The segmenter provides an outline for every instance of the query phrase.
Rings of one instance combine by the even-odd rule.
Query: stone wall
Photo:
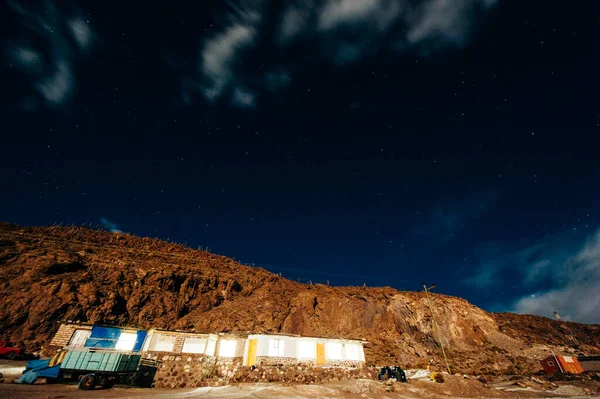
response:
[[[75,326],[71,325],[61,324],[57,332],[50,343],[50,346],[55,347],[62,347],[67,345],[75,330]]]
[[[271,366],[296,366],[297,362],[296,358],[290,357],[283,357],[261,356],[256,356],[256,365]]]
[[[287,382],[304,384],[317,383],[322,383],[330,381],[334,381],[358,379],[366,379],[377,380],[379,368],[361,368],[361,369],[341,367],[328,367],[298,366],[265,366],[241,367],[229,380],[229,382]]]
[[[187,355],[175,354],[168,352],[149,352],[142,355],[143,358],[153,360],[159,362],[154,379],[154,386],[164,388],[172,388],[195,387],[214,385],[218,382],[217,371],[217,358],[205,355]]]
[[[91,330],[91,326],[80,325],[76,324],[61,324],[57,332],[53,338],[50,343],[50,347],[55,350],[57,348],[62,348],[68,344],[73,334],[77,330]]]
[[[295,358],[280,358],[283,365],[259,365],[248,367],[242,366],[242,357],[227,359],[204,355],[196,355],[188,356],[169,353],[144,353],[143,358],[160,362],[157,368],[154,378],[154,386],[162,388],[186,388],[213,386],[222,386],[234,382],[289,382],[306,384],[355,379],[377,379],[378,369],[374,368],[364,368],[332,367],[324,366],[318,367],[310,365],[306,366],[295,364]],[[290,360],[294,361],[293,365],[285,364]]]
[[[231,377],[236,373],[241,366],[242,362],[242,357],[228,358],[218,358],[207,355],[195,355],[175,354],[168,352],[153,352],[142,354],[143,358],[153,360],[159,362],[154,379],[154,387],[173,388],[215,386],[226,385]]]
[[[359,368],[364,367],[364,362],[360,361],[348,360],[335,360],[329,359],[326,361],[327,365],[334,366],[350,367],[355,368]]]

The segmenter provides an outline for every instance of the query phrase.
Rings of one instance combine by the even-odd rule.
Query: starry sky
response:
[[[551,316],[554,310],[566,319],[600,324],[600,171],[599,162],[600,106],[600,4],[592,1],[446,0],[149,1],[141,2],[3,1],[0,11],[1,107],[0,220],[26,225],[87,224],[113,231],[167,239],[232,257],[242,263],[259,265],[296,281],[342,285],[390,286],[402,290],[420,290],[422,282],[437,284],[436,292],[460,296],[489,311],[511,311]]]

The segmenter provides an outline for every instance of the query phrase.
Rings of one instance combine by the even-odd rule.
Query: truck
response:
[[[97,386],[108,388],[119,382],[125,382],[135,375],[139,368],[142,358],[140,352],[147,335],[147,331],[141,330],[133,331],[110,327],[98,327],[94,326],[83,346],[73,347],[68,346],[62,349],[50,359],[37,360],[29,361],[23,374],[16,382],[32,384],[39,378],[45,378],[47,383],[79,380],[78,388],[82,390],[90,390]]]
[[[15,358],[24,354],[24,349],[16,347],[15,347],[13,343],[9,341],[0,341],[0,356],[4,357],[10,360],[14,360]]]
[[[104,349],[100,350],[87,350],[81,349],[72,351],[65,350],[58,353],[50,359],[29,361],[18,383],[33,383],[39,378],[45,378],[47,383],[51,383],[67,381],[79,381],[78,388],[84,390],[90,390],[97,386],[108,389],[118,382],[125,382],[128,378],[133,376],[138,369],[141,359],[139,354],[117,352]]]

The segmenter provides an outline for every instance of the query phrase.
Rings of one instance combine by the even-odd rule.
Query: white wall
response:
[[[297,343],[297,358],[304,360],[316,359],[316,348],[317,342],[315,339],[307,338],[298,338]]]
[[[166,334],[159,332],[155,332],[152,337],[148,349],[150,351],[169,352],[173,351],[176,338],[175,335]]]
[[[218,357],[224,357],[231,358],[235,357],[237,345],[237,339],[233,338],[221,338],[219,341],[219,346]]]
[[[321,343],[325,344],[325,358],[328,360],[345,360],[360,361],[364,362],[364,351],[362,342],[336,339],[324,339],[308,337],[294,337],[278,335],[249,335],[245,343],[244,350],[244,364],[246,364],[249,344],[249,340],[257,339],[257,357],[272,357],[272,351],[271,340],[278,339],[283,342],[283,353],[280,357],[287,357],[299,359],[316,359],[316,349],[317,343]],[[334,353],[336,348],[339,348],[338,354]]]
[[[218,336],[211,334],[210,334],[207,341],[207,344],[205,353],[206,355],[215,356],[217,343],[218,339]]]
[[[247,340],[248,341],[253,339],[257,339],[257,357],[266,357],[270,356],[271,340],[276,339],[280,340],[280,342],[283,342],[283,349],[280,357],[289,357],[296,358],[296,342],[297,338],[293,337],[277,335],[250,335]],[[246,346],[245,350],[245,354],[247,354],[248,347]]]
[[[207,341],[207,337],[198,337],[188,336],[190,337],[185,337],[181,352],[183,353],[204,354],[206,349]]]

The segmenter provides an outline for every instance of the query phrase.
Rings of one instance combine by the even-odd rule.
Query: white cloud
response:
[[[92,42],[93,35],[92,31],[89,26],[83,18],[78,17],[69,21],[68,25],[74,38],[79,46],[81,50],[87,50],[90,46]]]
[[[112,233],[123,233],[120,229],[119,225],[109,220],[104,217],[101,217],[100,222],[103,226],[104,226]]]
[[[514,312],[525,314],[535,314],[548,317],[552,317],[553,311],[557,310],[562,319],[593,324],[600,324],[600,296],[598,293],[600,281],[597,277],[590,281],[584,282],[570,283],[561,289],[557,289],[541,292],[524,297],[517,302],[514,307]]]
[[[255,94],[244,90],[240,88],[236,88],[233,93],[232,98],[232,104],[240,108],[250,108],[254,107],[255,103]]]
[[[351,24],[367,20],[377,19],[383,17],[384,5],[390,6],[399,3],[395,2],[383,2],[379,0],[328,0],[323,8],[319,12],[319,28],[322,30],[329,30],[337,26],[344,24]]]
[[[231,101],[235,105],[247,106],[248,96],[241,96],[236,90],[238,77],[235,70],[236,64],[245,52],[256,43],[257,25],[262,21],[261,6],[263,1],[255,1],[244,4],[245,8],[236,8],[229,16],[229,22],[223,31],[213,36],[205,41],[201,53],[200,69],[207,83],[203,85],[202,92],[205,98],[211,102],[217,99],[229,88],[233,88],[233,94],[238,96]],[[247,90],[242,92],[248,94]]]
[[[206,42],[204,50],[202,52],[202,68],[205,75],[211,82],[203,91],[207,99],[212,100],[218,97],[234,76],[232,70],[232,65],[239,50],[251,44],[254,39],[255,33],[252,27],[241,24],[236,24],[231,26],[223,33]]]
[[[40,52],[33,49],[29,47],[21,46],[12,46],[10,53],[10,57],[13,62],[21,69],[25,72],[34,75],[40,74],[44,65],[44,61]]]
[[[589,236],[574,235],[574,233],[560,233],[534,242],[522,243],[511,248],[499,245],[492,245],[493,251],[482,251],[480,255],[481,264],[474,275],[464,279],[464,283],[482,289],[493,287],[495,292],[499,291],[509,276],[513,282],[518,281],[519,289],[530,292],[517,299],[508,310],[520,313],[534,314],[551,317],[556,310],[564,319],[590,323],[600,323],[600,296],[598,292],[600,285],[600,228],[596,233]]]
[[[436,36],[440,38],[459,43],[463,41],[466,30],[470,22],[468,18],[464,18],[467,12],[466,8],[469,3],[465,1],[447,0],[430,0],[420,9],[416,12],[407,35],[407,40],[412,43],[416,43]]]
[[[12,43],[9,52],[10,59],[23,71],[29,74],[32,80],[32,86],[49,107],[57,107],[63,105],[71,96],[75,88],[74,64],[79,55],[90,48],[93,40],[93,31],[80,15],[66,15],[51,1],[44,2],[37,8],[33,7],[25,8],[15,1],[10,1],[9,5],[19,18],[22,25],[29,34],[20,34],[19,40]],[[35,37],[41,37],[45,40],[36,46],[29,45],[29,41],[33,41]],[[41,54],[48,54],[45,58]]]
[[[557,311],[564,319],[590,323],[600,323],[600,228],[595,234],[587,239],[583,245],[570,256],[565,257],[562,261],[556,264],[549,263],[545,270],[544,276],[552,278],[555,288],[537,293],[520,299],[515,305],[515,311],[522,313],[532,313],[551,317],[553,311]]]
[[[303,7],[292,5],[283,11],[281,19],[278,42],[286,44],[290,40],[296,37],[307,29],[311,16],[313,13],[312,7],[302,6]]]
[[[239,1],[240,8],[234,9],[220,31],[205,40],[202,46],[200,65],[200,76],[191,78],[200,81],[201,92],[208,101],[213,102],[225,96],[234,104],[244,106],[245,102],[240,102],[239,90],[255,93],[265,88],[273,90],[268,77],[264,72],[252,72],[245,63],[254,49],[260,46],[262,51],[267,51],[270,57],[262,60],[261,70],[271,70],[276,66],[290,76],[292,67],[285,64],[288,54],[293,52],[292,46],[300,39],[311,40],[323,59],[342,64],[360,61],[364,56],[381,52],[413,51],[420,56],[446,46],[460,47],[465,45],[469,39],[474,25],[498,0],[298,0],[286,2],[277,15],[267,14],[266,9],[273,11],[278,7],[268,7],[268,0]],[[275,38],[268,42],[260,43],[267,15],[277,24]],[[190,87],[195,86],[187,82],[183,95],[188,96]]]
[[[74,85],[74,81],[71,66],[69,62],[63,59],[58,59],[55,64],[53,74],[42,78],[42,79],[37,85],[38,90],[47,101],[53,104],[63,104],[71,94]]]
[[[409,27],[406,37],[407,42],[413,45],[420,45],[428,47],[438,47],[450,44],[457,46],[461,46],[468,40],[472,25],[476,19],[474,13],[479,10],[489,8],[495,4],[497,0],[427,0],[422,7],[417,9],[408,17]]]

